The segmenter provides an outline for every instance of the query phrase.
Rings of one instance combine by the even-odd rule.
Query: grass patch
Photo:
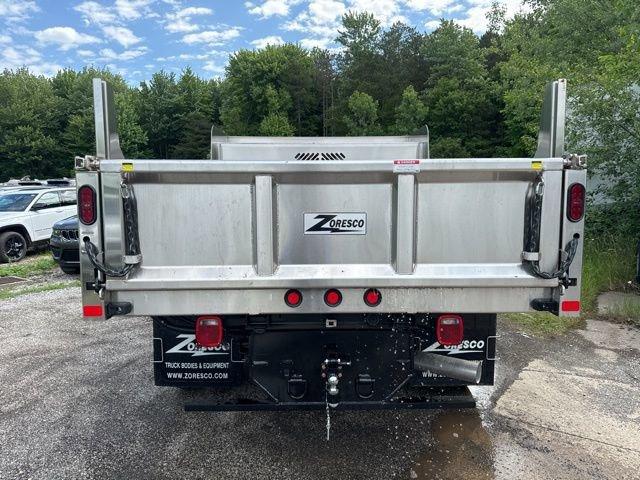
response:
[[[559,317],[553,314],[546,312],[533,312],[531,313],[522,313],[506,314],[502,316],[510,321],[519,325],[526,331],[532,334],[540,336],[549,336],[560,335],[571,329],[579,327],[583,323],[583,319],[578,317]]]
[[[612,319],[618,320],[624,323],[630,323],[636,326],[640,327],[640,304],[634,302],[626,301],[616,307],[610,307],[607,312],[606,316]]]
[[[617,237],[603,237],[598,239],[589,239],[585,240],[581,297],[583,313],[588,314],[593,314],[597,312],[597,298],[599,294],[608,291],[628,289],[629,282],[635,277],[636,257],[636,240]]]
[[[49,253],[44,253],[39,255],[28,258],[20,262],[7,264],[0,264],[0,277],[12,276],[21,277],[28,277],[49,272],[58,266]]]
[[[590,316],[597,315],[597,299],[599,294],[608,291],[628,289],[630,281],[634,278],[636,262],[635,257],[636,240],[617,237],[602,237],[597,239],[586,239],[584,247],[581,301],[583,318],[565,317],[559,317],[546,312],[537,312],[517,314],[507,314],[503,317],[520,325],[528,332],[538,335],[559,335],[582,324],[584,316]],[[619,310],[607,315],[613,318],[624,318],[633,323],[640,326],[640,307],[630,303]]]
[[[0,290],[0,300],[4,300],[14,298],[18,296],[34,293],[38,293],[62,289],[75,286],[79,288],[81,284],[79,280],[74,281],[51,283],[40,285],[28,286],[23,288],[9,289],[4,289]]]

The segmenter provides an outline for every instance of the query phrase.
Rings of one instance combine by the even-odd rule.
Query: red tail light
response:
[[[86,185],[79,188],[78,193],[78,206],[79,218],[82,223],[86,225],[92,225],[96,220],[97,215],[96,206],[96,194],[93,188],[87,185]]]
[[[324,296],[324,300],[327,305],[331,307],[336,307],[341,303],[342,299],[342,295],[339,290],[335,289],[327,290]]]
[[[84,305],[83,308],[83,316],[88,317],[98,317],[102,316],[104,311],[102,305]]]
[[[285,294],[285,303],[290,307],[294,308],[299,306],[302,302],[303,297],[300,291],[293,289],[289,289]]]
[[[195,327],[196,339],[197,344],[203,347],[217,347],[222,343],[223,335],[223,323],[221,318],[217,316],[202,316],[197,318]]]
[[[579,312],[581,307],[580,305],[580,301],[570,300],[565,300],[567,301],[562,301],[561,306],[561,310],[564,312]]]
[[[570,221],[577,222],[583,219],[585,207],[585,188],[582,184],[574,183],[569,188],[568,193],[567,216]]]
[[[380,304],[382,297],[380,291],[376,289],[368,289],[364,295],[364,301],[367,306],[374,307]]]
[[[462,341],[464,337],[464,326],[462,317],[459,315],[446,314],[438,317],[436,324],[436,335],[438,343],[444,346],[448,346],[459,345]]]

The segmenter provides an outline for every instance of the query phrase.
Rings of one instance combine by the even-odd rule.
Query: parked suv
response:
[[[28,249],[38,245],[48,243],[51,236],[53,224],[74,214],[77,209],[76,189],[72,188],[40,188],[26,187],[21,189],[11,190],[0,194],[0,263],[20,261],[26,254]]]
[[[54,259],[59,265],[62,271],[68,274],[78,274],[80,269],[79,260],[78,222],[77,215],[73,216],[55,223],[53,227],[53,232],[50,241],[51,251]]]

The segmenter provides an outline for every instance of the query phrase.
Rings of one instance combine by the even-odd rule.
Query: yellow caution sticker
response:
[[[122,163],[122,169],[121,167],[122,172],[132,172],[134,171],[134,167],[132,163]]]
[[[531,168],[534,170],[542,170],[543,168],[543,162],[541,161],[532,161],[531,164]]]

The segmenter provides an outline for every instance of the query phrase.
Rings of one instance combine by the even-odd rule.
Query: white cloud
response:
[[[440,20],[432,20],[427,22],[426,21],[425,25],[428,29],[433,30],[434,30],[440,26],[441,22]]]
[[[17,0],[0,0],[0,18],[7,21],[19,21],[24,20],[30,17],[30,14],[40,10],[35,1]]]
[[[154,0],[116,0],[115,5],[116,10],[120,16],[127,20],[135,20],[143,16],[153,16],[153,13],[149,6],[153,3]]]
[[[436,16],[453,11],[459,11],[465,7],[456,0],[404,0],[404,2],[409,9],[420,11],[427,11],[432,15]]]
[[[225,72],[225,67],[217,64],[213,61],[208,61],[203,65],[202,69],[206,71],[207,71],[221,75]]]
[[[95,55],[95,54],[92,50],[80,49],[76,52],[79,56],[84,57],[91,57]]]
[[[272,16],[288,16],[290,12],[290,8],[295,5],[299,4],[302,0],[265,0],[257,4],[252,2],[246,2],[245,5],[248,9],[248,12],[253,15],[257,15],[263,18],[268,18]]]
[[[125,50],[120,53],[115,52],[113,49],[109,48],[101,49],[99,53],[102,60],[117,60],[126,61],[134,59],[139,57],[147,53],[148,49],[145,47],[140,47],[135,49],[129,50]]]
[[[323,49],[327,49],[329,45],[333,40],[329,38],[317,39],[305,38],[300,40],[300,44],[303,48],[310,49],[316,48]]]
[[[197,15],[209,15],[213,14],[213,10],[209,8],[203,7],[187,7],[175,13],[179,17],[189,17]]]
[[[396,0],[349,0],[348,11],[367,12],[372,14],[381,22],[383,26],[388,26],[398,21],[408,23],[408,21],[401,13],[399,2]]]
[[[124,27],[110,26],[105,26],[102,30],[108,38],[120,43],[123,47],[127,48],[140,42],[142,40],[134,34],[130,29]]]
[[[6,47],[0,51],[0,70],[6,69],[13,70],[24,67],[26,67],[33,73],[39,75],[52,76],[56,74],[58,70],[63,69],[60,65],[44,61],[40,53],[31,47],[20,45]]]
[[[210,30],[197,33],[188,34],[183,37],[182,42],[189,44],[194,44],[201,43],[214,46],[218,45],[222,45],[240,36],[240,28],[236,27],[230,27],[225,30],[220,31]]]
[[[285,30],[294,31],[305,33],[308,37],[302,40],[301,44],[307,48],[315,46],[322,48],[326,48],[336,38],[342,15],[347,12],[347,8],[344,2],[336,0],[311,0],[306,10],[302,12],[292,20],[286,23],[283,27]]]
[[[283,25],[284,30],[300,32],[305,34],[305,38],[300,41],[301,45],[306,48],[329,48],[337,36],[341,23],[342,16],[349,11],[358,12],[368,12],[374,15],[384,26],[388,26],[397,21],[409,22],[402,14],[399,0],[311,0],[308,4],[307,8],[293,19]]]
[[[73,27],[51,27],[34,33],[36,38],[40,43],[45,44],[57,45],[61,50],[65,51],[85,44],[100,43],[100,39],[90,35],[78,32]]]
[[[213,14],[213,9],[202,7],[188,7],[172,13],[167,13],[165,25],[166,30],[172,33],[184,33],[197,31],[200,27],[192,21],[192,17],[196,16],[209,15]]]
[[[465,11],[465,16],[461,18],[454,18],[455,22],[472,30],[477,33],[482,33],[487,30],[488,22],[486,16],[489,12],[492,6],[493,0],[468,0],[468,4],[473,5]],[[504,0],[499,3],[504,5],[506,9],[506,19],[512,18],[516,13],[530,11],[531,7],[527,4],[522,4],[520,0]]]
[[[120,67],[112,63],[110,63],[105,65],[105,67],[113,73],[115,73],[123,77],[126,77],[128,73],[128,69],[124,68],[125,67]]]
[[[254,40],[250,42],[252,45],[258,49],[262,49],[269,45],[280,45],[286,42],[279,36],[269,36]]]
[[[80,12],[86,25],[93,23],[96,24],[109,24],[117,22],[117,15],[109,8],[94,1],[85,1],[74,7],[74,10]]]
[[[12,39],[10,36],[2,34],[0,34],[0,43],[11,43]]]

